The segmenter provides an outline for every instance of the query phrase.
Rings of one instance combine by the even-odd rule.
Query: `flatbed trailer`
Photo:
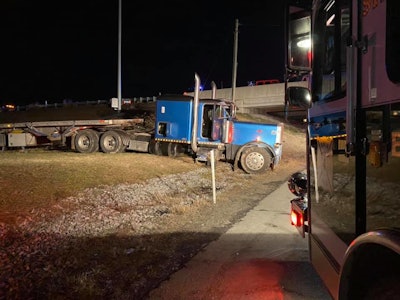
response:
[[[102,151],[107,152],[105,145],[101,145],[100,136],[107,132],[106,136],[113,135],[116,131],[122,137],[128,138],[128,134],[137,132],[140,127],[140,132],[143,133],[144,118],[136,118],[134,119],[109,119],[87,120],[42,121],[32,122],[4,123],[0,125],[0,146],[3,151],[9,148],[20,148],[44,146],[61,147],[68,148],[82,153],[89,152],[97,152],[101,146]],[[119,151],[124,150],[122,146]]]

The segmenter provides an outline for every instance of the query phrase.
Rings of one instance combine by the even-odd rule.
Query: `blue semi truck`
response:
[[[234,169],[240,168],[249,173],[261,173],[273,168],[279,163],[282,153],[282,138],[283,124],[268,124],[237,121],[236,115],[236,106],[232,101],[217,99],[199,99],[200,78],[195,74],[195,91],[194,96],[180,95],[173,95],[159,96],[156,101],[154,128],[150,131],[141,129],[142,119],[79,120],[65,121],[30,122],[7,124],[0,124],[0,146],[4,149],[11,147],[26,147],[50,144],[62,146],[81,153],[88,153],[100,151],[107,153],[114,153],[128,151],[143,152],[174,157],[184,154],[190,155],[197,161],[209,163],[211,152],[216,161],[221,160],[231,163]]]
[[[217,99],[198,99],[200,80],[196,74],[195,81],[195,92],[193,97],[184,95],[159,97],[156,102],[156,116],[154,138],[151,142],[150,152],[160,155],[176,156],[183,153],[187,153],[193,156],[196,160],[209,163],[212,150],[217,161],[222,160],[232,163],[234,168],[241,167],[246,173],[260,173],[273,168],[279,163],[282,152],[282,136],[283,124],[269,124],[246,122],[236,120],[236,106],[232,101]]]

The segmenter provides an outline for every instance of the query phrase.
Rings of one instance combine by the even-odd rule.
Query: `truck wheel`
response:
[[[105,153],[116,153],[121,152],[121,148],[123,148],[122,138],[119,133],[111,130],[105,132],[101,135],[100,142],[100,146],[101,150]]]
[[[148,152],[151,154],[156,154],[155,151],[155,147],[156,143],[153,138],[152,140],[150,140],[148,148]]]
[[[80,152],[81,153],[88,153],[97,152],[99,148],[99,138],[97,132],[91,129],[86,129],[84,130],[78,131],[75,137],[74,141],[76,151]]]
[[[154,154],[158,156],[162,156],[163,155],[162,152],[162,147],[160,142],[156,142],[154,145]]]
[[[240,160],[241,166],[245,172],[250,174],[261,173],[265,172],[268,167],[270,167],[271,162],[272,158],[266,149],[258,147],[250,147],[245,150],[242,154]]]
[[[387,277],[383,276],[385,277],[380,278],[374,282],[366,288],[366,295],[361,298],[366,300],[371,299],[371,300],[378,299],[394,299],[399,295],[400,291],[400,287],[398,283],[399,281],[399,276],[394,276],[393,278]]]
[[[125,152],[128,146],[130,137],[129,136],[125,131],[121,130],[115,130],[121,137],[121,146],[118,152]]]
[[[168,151],[168,156],[173,157],[177,157],[184,153],[184,150],[182,145],[178,143],[169,143],[168,146],[167,153]]]
[[[154,146],[154,154],[160,156],[165,156],[169,155],[169,151],[168,153],[169,148],[169,144],[168,144],[164,142],[156,142]]]

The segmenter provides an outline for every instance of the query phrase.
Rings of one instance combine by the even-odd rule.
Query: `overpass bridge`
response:
[[[263,113],[284,112],[285,83],[272,83],[274,84],[258,85],[252,86],[236,87],[235,94],[235,102],[240,113]],[[223,89],[217,89],[215,98],[226,99],[231,99],[232,95],[232,88],[225,88]],[[200,99],[212,97],[212,90],[203,90],[205,91],[200,91],[199,96]],[[299,81],[297,82],[289,82],[287,86],[302,86],[307,87],[309,82],[303,81]],[[187,94],[193,96],[193,92]]]

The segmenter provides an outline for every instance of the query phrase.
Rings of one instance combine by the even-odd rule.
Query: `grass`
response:
[[[182,237],[182,233],[176,241],[163,233],[144,235],[127,234],[123,228],[103,235],[77,238],[72,236],[60,236],[55,233],[43,234],[21,230],[17,227],[6,232],[0,240],[0,284],[2,280],[2,258],[11,261],[7,266],[12,266],[12,270],[5,271],[12,276],[7,288],[10,298],[21,298],[27,293],[40,295],[48,298],[65,299],[90,299],[106,297],[110,291],[118,300],[129,295],[138,295],[144,291],[132,289],[132,282],[142,282],[144,286],[149,285],[148,280],[157,282],[165,271],[162,262],[167,261],[179,250]],[[113,154],[96,153],[86,154],[38,149],[30,149],[24,152],[16,151],[0,152],[0,235],[2,222],[11,225],[20,223],[24,219],[29,219],[33,211],[43,209],[46,215],[55,213],[54,207],[59,200],[95,186],[140,183],[151,178],[189,171],[200,167],[189,157],[173,158],[132,152]],[[170,212],[180,216],[191,211],[190,207],[186,207],[179,198],[171,196],[156,196],[154,201],[164,201]],[[0,287],[0,299],[3,294]]]
[[[129,152],[125,153],[111,154],[98,153],[84,154],[70,152],[50,151],[42,149],[30,149],[24,152],[16,151],[6,151],[0,153],[0,188],[2,192],[0,196],[0,211],[17,212],[26,212],[33,208],[39,208],[48,206],[60,199],[73,195],[87,188],[104,185],[113,185],[123,183],[139,183],[154,177],[175,173],[185,172],[197,168],[192,159],[188,157],[174,159],[156,156],[150,154]]]

